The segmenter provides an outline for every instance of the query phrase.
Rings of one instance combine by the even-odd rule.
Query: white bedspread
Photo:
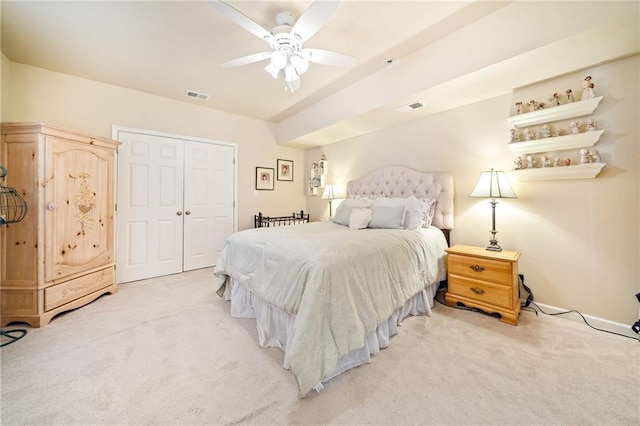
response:
[[[289,314],[296,316],[292,339],[287,350],[292,371],[298,382],[300,396],[304,396],[328,374],[335,370],[337,361],[347,353],[363,347],[365,336],[371,333],[399,307],[429,284],[444,279],[444,260],[446,241],[441,231],[435,228],[412,230],[366,229],[357,231],[328,221],[285,227],[252,229],[236,233],[228,238],[215,271],[220,296],[228,278],[232,277],[267,303]]]

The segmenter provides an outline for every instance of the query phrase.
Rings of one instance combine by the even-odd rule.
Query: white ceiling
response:
[[[303,46],[336,51],[355,57],[359,65],[349,69],[313,64],[302,77],[300,89],[293,94],[285,91],[283,80],[276,81],[264,71],[265,61],[236,68],[221,68],[219,64],[238,57],[267,50],[267,44],[226,18],[206,1],[70,1],[1,1],[1,51],[12,61],[242,115],[278,123],[281,144],[306,138],[306,146],[327,143],[376,127],[373,122],[397,123],[401,118],[384,118],[379,107],[368,121],[366,115],[351,113],[305,130],[300,123],[337,93],[348,93],[350,88],[385,71],[387,58],[396,57],[408,64],[427,48],[472,26],[489,20],[515,2],[466,1],[375,1],[343,0],[329,22]],[[275,24],[275,15],[281,11],[292,11],[298,18],[312,1],[227,1],[235,8],[268,30]],[[398,92],[398,98],[377,99],[374,103],[391,105],[411,100],[407,95],[419,91],[407,89],[407,93]],[[388,77],[397,80],[415,78],[411,70],[399,68],[388,72]],[[194,100],[185,96],[187,89],[211,95],[208,101]],[[511,60],[540,46],[532,44],[508,55]],[[506,16],[501,21],[531,35],[531,28],[520,27]],[[471,69],[456,75],[456,81],[476,73],[479,69]],[[491,90],[493,94],[514,88],[512,81],[505,86]],[[354,127],[354,122],[360,130],[343,132],[340,127]],[[564,16],[549,16],[561,23]],[[547,32],[551,29],[541,25],[540,29]],[[462,61],[457,68],[464,69]]]

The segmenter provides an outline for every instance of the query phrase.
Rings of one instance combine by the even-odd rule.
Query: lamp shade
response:
[[[492,169],[489,171],[485,171],[481,172],[480,176],[473,190],[470,195],[470,197],[499,198],[517,198],[516,194],[510,186],[504,171],[497,171]]]
[[[330,200],[339,199],[345,198],[345,195],[341,185],[337,185],[333,184],[335,185],[326,185],[323,193],[321,198]]]

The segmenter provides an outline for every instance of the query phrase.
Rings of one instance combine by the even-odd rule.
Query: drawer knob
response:
[[[471,287],[470,290],[476,294],[479,295],[486,293],[484,292],[486,291],[480,288],[475,287]]]
[[[485,268],[481,266],[476,264],[477,265],[473,265],[469,266],[469,268],[476,272],[481,272],[485,270]]]

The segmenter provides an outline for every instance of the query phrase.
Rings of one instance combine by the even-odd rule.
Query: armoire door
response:
[[[119,130],[116,138],[123,143],[118,150],[116,253],[116,282],[121,283],[175,273],[215,265],[225,240],[234,231],[235,219],[234,203],[235,193],[235,147],[230,145],[200,142],[176,137],[132,131]]]
[[[114,199],[112,186],[114,175],[113,159],[114,155],[113,149],[103,148],[46,135],[45,152],[45,216],[45,282],[53,281],[112,263],[114,259],[112,214]]]

